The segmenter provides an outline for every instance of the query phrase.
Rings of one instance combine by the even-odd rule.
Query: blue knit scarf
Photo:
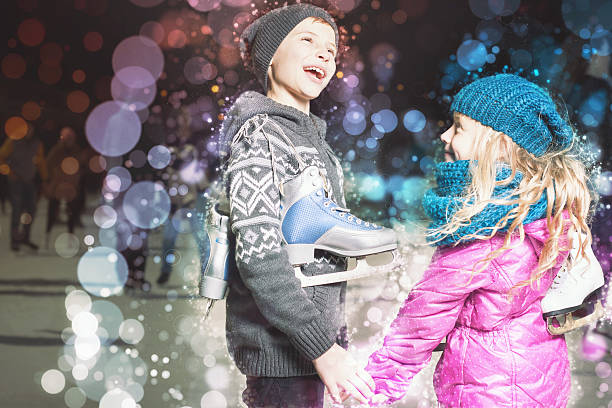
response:
[[[437,187],[427,191],[422,201],[425,212],[433,220],[429,226],[429,231],[439,228],[448,223],[456,212],[465,204],[464,194],[471,180],[469,160],[460,160],[453,162],[444,162],[437,164],[434,174],[437,182]],[[441,239],[433,244],[440,246],[454,244],[458,242],[468,242],[475,239],[460,239],[463,237],[477,232],[481,235],[488,235],[497,223],[501,219],[512,209],[518,206],[517,204],[508,205],[488,204],[483,211],[472,217],[470,224],[459,228],[451,235],[444,236],[439,233],[433,236],[428,236],[428,241],[432,242]],[[523,177],[522,173],[516,172],[515,177],[509,184],[494,187],[493,198],[514,199],[518,196],[512,194],[519,185]],[[542,194],[538,202],[531,206],[527,216],[522,223],[526,224],[545,217],[547,205],[546,195]],[[505,180],[510,176],[512,172],[509,166],[499,165],[496,177],[496,181]],[[510,219],[500,230],[505,232],[509,227],[514,219]]]

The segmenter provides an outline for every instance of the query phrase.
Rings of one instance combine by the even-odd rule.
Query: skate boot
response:
[[[367,264],[365,256],[397,250],[397,237],[395,231],[362,220],[351,214],[348,209],[340,207],[327,196],[325,180],[316,166],[308,166],[295,177],[281,186],[281,230],[290,262],[295,268],[296,275],[301,281],[303,287],[338,282],[368,276],[386,267],[375,268]],[[302,274],[300,266],[314,261],[314,249],[324,250],[336,255],[358,259],[355,268],[351,270],[307,277]]]
[[[215,301],[224,298],[227,292],[229,273],[229,264],[232,260],[231,250],[233,246],[230,241],[229,228],[229,211],[225,211],[222,205],[217,203],[209,210],[208,219],[206,225],[206,230],[209,242],[210,253],[205,268],[202,269],[199,290],[199,296],[207,298],[207,302],[204,319],[207,318]]]
[[[541,302],[544,320],[546,320],[549,333],[553,335],[560,335],[575,329],[595,322],[603,316],[604,312],[601,302],[598,298],[598,293],[604,284],[603,271],[590,246],[585,249],[585,256],[579,255],[579,247],[578,234],[570,234],[570,241],[572,245],[569,256],[569,269],[566,264],[561,267],[555,278],[551,287]],[[586,239],[586,235],[582,235],[582,240]]]

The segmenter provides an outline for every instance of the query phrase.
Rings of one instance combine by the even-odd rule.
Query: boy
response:
[[[247,386],[242,399],[250,407],[323,407],[325,386],[336,402],[342,390],[365,403],[372,394],[373,382],[346,352],[347,337],[344,313],[346,282],[302,288],[283,246],[280,228],[280,184],[296,177],[303,163],[316,166],[328,182],[329,197],[335,202],[344,205],[342,168],[325,139],[326,123],[310,112],[310,101],[319,96],[334,74],[339,32],[333,20],[323,9],[307,4],[297,4],[276,9],[260,17],[245,29],[241,37],[242,54],[267,92],[265,96],[256,92],[245,92],[236,100],[223,124],[222,136],[229,150],[224,174],[230,205],[230,224],[236,239],[236,265],[227,299],[226,328],[228,348],[237,366],[247,377]],[[342,258],[316,252],[315,261],[304,266],[303,273],[308,276],[345,269]]]

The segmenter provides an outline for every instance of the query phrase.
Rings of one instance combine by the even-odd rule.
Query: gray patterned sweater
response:
[[[229,150],[225,183],[230,203],[230,224],[236,240],[235,250],[236,270],[232,274],[226,305],[226,332],[229,351],[240,371],[245,375],[279,377],[308,375],[316,373],[311,361],[324,353],[336,342],[346,348],[347,340],[344,307],[346,282],[302,289],[283,246],[280,228],[280,197],[277,183],[282,183],[294,177],[299,171],[298,163],[293,152],[280,134],[280,130],[267,121],[275,121],[292,142],[307,165],[315,165],[321,169],[331,186],[332,198],[341,206],[345,205],[342,183],[343,179],[340,163],[325,140],[326,123],[312,114],[308,115],[294,108],[280,104],[261,94],[250,91],[242,94],[231,108],[223,125],[222,135],[227,142],[240,132]],[[343,259],[317,251],[314,262],[302,268],[306,276],[340,270],[345,267]],[[272,170],[272,156],[276,164],[276,177]]]

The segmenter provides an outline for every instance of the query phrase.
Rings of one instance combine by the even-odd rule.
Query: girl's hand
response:
[[[319,376],[325,385],[335,403],[341,403],[340,389],[348,395],[352,396],[366,405],[368,401],[374,394],[375,384],[371,377],[363,368],[359,368],[356,362],[348,352],[335,343],[331,348],[322,355],[313,361],[314,366]]]

